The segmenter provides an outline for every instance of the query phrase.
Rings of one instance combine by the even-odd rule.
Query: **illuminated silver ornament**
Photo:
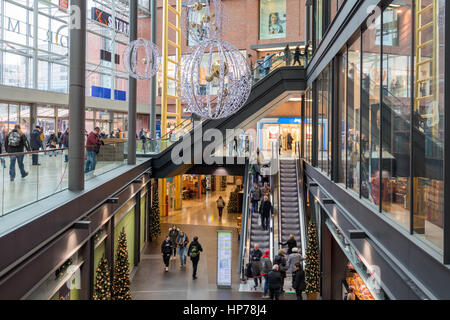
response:
[[[123,63],[126,70],[130,76],[139,80],[148,80],[158,72],[161,64],[161,56],[157,46],[150,41],[140,38],[129,43],[126,48],[123,54]]]
[[[195,44],[209,39],[221,37],[223,19],[224,17],[222,3],[220,0],[212,0],[204,2],[200,0],[188,0],[183,10],[183,15],[186,22],[187,20],[187,32],[190,40]]]
[[[211,39],[203,42],[192,48],[189,54],[183,55],[177,70],[180,77],[180,81],[177,88],[178,94],[186,105],[185,111],[194,113],[204,118],[211,119],[215,119],[227,117],[239,110],[247,101],[251,88],[251,73],[245,57],[232,45],[228,42],[216,39]]]

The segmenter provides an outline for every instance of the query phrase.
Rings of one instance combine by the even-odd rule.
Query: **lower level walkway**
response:
[[[161,218],[161,226],[162,234],[145,248],[139,265],[134,272],[131,286],[133,300],[153,300],[157,299],[170,300],[246,300],[261,299],[261,292],[239,292],[240,281],[237,269],[239,245],[236,219],[237,215],[227,213],[225,208],[222,220],[219,219],[215,202],[220,194],[228,204],[230,187],[226,192],[213,192],[208,194],[201,200],[183,201],[183,209],[169,216]],[[169,229],[174,223],[187,234],[190,240],[197,235],[204,251],[200,256],[197,275],[197,280],[192,280],[192,265],[188,257],[186,268],[181,269],[179,258],[170,261],[169,272],[165,272],[162,257],[160,250],[161,244]],[[216,285],[217,253],[217,230],[233,230],[232,279],[232,289],[218,289]],[[289,294],[283,294],[280,299],[295,299],[295,295]]]

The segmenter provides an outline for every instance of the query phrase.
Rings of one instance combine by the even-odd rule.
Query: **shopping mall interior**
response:
[[[445,104],[450,98],[450,64],[446,64],[447,20],[450,5],[441,0],[7,0],[0,0],[0,300],[291,300],[450,300],[450,193],[450,160],[449,118],[445,114]]]

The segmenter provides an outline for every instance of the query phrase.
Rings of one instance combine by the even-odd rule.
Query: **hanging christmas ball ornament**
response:
[[[178,86],[178,94],[187,106],[185,111],[194,113],[204,118],[211,119],[224,118],[234,113],[242,107],[247,100],[251,89],[251,73],[245,57],[232,45],[227,42],[216,39],[209,39],[192,48],[190,53],[183,56],[177,69],[180,79]]]
[[[140,38],[129,43],[126,48],[123,54],[123,60],[124,66],[129,75],[134,78],[140,80],[148,80],[158,72],[161,64],[161,56],[157,46],[150,41]]]
[[[183,10],[183,16],[186,23],[187,32],[189,39],[189,44],[193,45],[206,40],[221,37],[222,25],[224,16],[223,13],[223,9],[221,0],[212,0],[204,2],[200,0],[187,0]]]

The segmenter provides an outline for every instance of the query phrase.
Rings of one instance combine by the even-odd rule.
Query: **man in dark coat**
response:
[[[42,144],[41,138],[42,128],[38,125],[37,124],[35,128],[32,132],[30,136],[30,146],[32,151],[38,151],[40,148]],[[32,155],[32,165],[40,165],[38,162],[39,155],[36,153]]]
[[[293,279],[293,288],[294,288],[296,292],[297,300],[303,300],[302,297],[302,292],[306,289],[305,274],[305,273],[302,267],[301,263],[297,262],[295,265],[296,270],[294,271],[292,275]]]
[[[193,266],[193,280],[197,279],[196,272],[197,274],[197,268],[200,257],[200,252],[204,251],[203,250],[201,245],[198,241],[198,237],[196,236],[195,236],[189,246],[188,252],[188,256],[189,256],[192,262]]]
[[[273,207],[269,199],[268,195],[264,195],[264,200],[260,208],[261,219],[261,223],[263,230],[268,230],[270,227],[270,217],[272,213],[273,215]]]
[[[70,131],[68,127],[62,137],[63,148],[69,148],[69,137]],[[68,162],[68,151],[69,150],[65,151],[65,162]]]
[[[259,278],[259,283],[262,284],[261,273],[262,266],[261,261],[261,259],[263,255],[262,251],[259,249],[259,245],[256,243],[250,253],[250,258],[252,265],[252,274],[254,281],[255,284],[254,289],[256,290],[258,286],[258,280]]]
[[[278,271],[279,267],[277,264],[273,265],[273,269],[268,275],[268,283],[270,295],[270,299],[273,300],[279,300],[281,286],[282,284],[282,278],[281,273]]]

